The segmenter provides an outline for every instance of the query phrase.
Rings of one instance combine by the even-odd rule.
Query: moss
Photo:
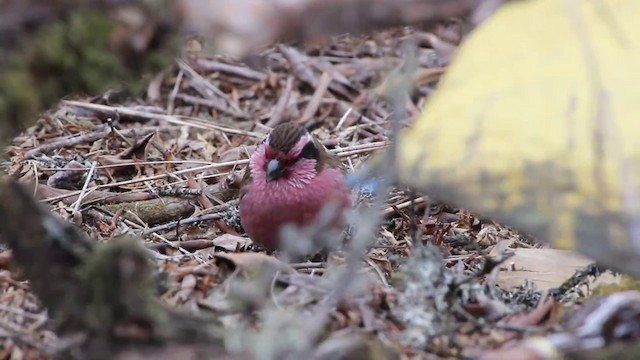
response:
[[[404,273],[401,271],[397,271],[392,273],[390,278],[388,281],[391,286],[401,291],[404,289]]]
[[[0,119],[10,122],[15,128],[19,123],[24,128],[36,120],[35,115],[65,96],[76,94],[97,95],[106,89],[125,88],[133,95],[139,95],[146,87],[143,74],[152,75],[164,67],[175,56],[177,47],[175,40],[163,29],[156,29],[155,36],[151,46],[142,53],[136,53],[127,48],[131,34],[124,31],[109,13],[87,9],[70,12],[56,21],[42,26],[29,36],[21,38],[16,48],[1,50],[6,51],[4,65],[0,70]],[[0,133],[5,139],[16,134],[16,129],[2,128]]]
[[[634,278],[627,275],[622,275],[619,283],[613,284],[603,284],[599,285],[595,288],[592,295],[596,297],[600,296],[604,296],[623,291],[632,290],[636,290],[640,291],[640,280]]]
[[[0,74],[0,112],[1,120],[0,137],[5,138],[11,137],[7,134],[14,134],[24,128],[21,126],[22,114],[30,114],[35,109],[41,108],[42,104],[36,88],[28,74],[25,72],[10,72],[8,73]]]
[[[65,95],[78,91],[89,93],[96,93],[103,88],[113,86],[114,79],[122,79],[130,76],[130,72],[116,55],[109,50],[109,39],[114,27],[113,22],[104,14],[86,11],[70,13],[68,18],[63,21],[56,22],[40,29],[23,52],[17,54],[13,60],[14,67],[29,74],[38,85],[40,95],[44,103],[50,104]]]
[[[75,298],[83,315],[87,327],[106,337],[110,337],[114,334],[101,334],[99,332],[113,330],[121,319],[128,319],[132,321],[140,321],[138,325],[150,332],[150,337],[158,339],[162,336],[156,332],[169,327],[167,323],[168,319],[167,312],[163,310],[155,297],[154,285],[151,279],[151,264],[145,251],[139,244],[139,239],[124,236],[113,240],[107,245],[98,247],[78,271],[79,287],[80,294]]]

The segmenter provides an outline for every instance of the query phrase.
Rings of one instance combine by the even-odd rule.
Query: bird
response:
[[[346,181],[345,172],[339,160],[327,153],[326,149],[308,131],[304,126],[293,123],[283,123],[274,127],[251,154],[248,167],[241,182],[239,205],[240,222],[247,235],[256,244],[268,249],[278,249],[281,245],[281,230],[288,224],[304,226],[313,222],[326,204],[331,202],[338,207],[329,223],[335,228],[345,228],[344,213],[351,205],[350,191]]]

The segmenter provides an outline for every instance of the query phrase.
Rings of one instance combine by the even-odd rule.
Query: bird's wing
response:
[[[313,138],[314,143],[318,151],[318,156],[316,169],[318,173],[323,170],[325,166],[331,166],[329,167],[340,169],[346,172],[346,168],[338,157],[332,154],[328,153],[325,147],[315,138]]]

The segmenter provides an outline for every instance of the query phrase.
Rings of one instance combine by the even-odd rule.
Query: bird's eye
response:
[[[298,158],[302,158],[313,159],[318,160],[319,156],[319,151],[314,142],[313,141],[309,141],[303,148],[298,156]]]

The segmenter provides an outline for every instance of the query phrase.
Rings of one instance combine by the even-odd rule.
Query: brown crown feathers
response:
[[[274,150],[281,152],[283,154],[287,154],[297,144],[301,137],[308,133],[307,129],[303,126],[292,123],[284,123],[276,126],[271,132],[268,137],[262,140],[261,144],[268,142],[269,147]],[[319,172],[327,165],[336,168],[343,168],[341,161],[336,157],[328,153],[325,148],[315,137],[311,136],[311,140],[302,150],[297,158],[309,158],[317,160],[316,171]],[[250,168],[248,165],[241,182],[241,186],[252,182]]]

